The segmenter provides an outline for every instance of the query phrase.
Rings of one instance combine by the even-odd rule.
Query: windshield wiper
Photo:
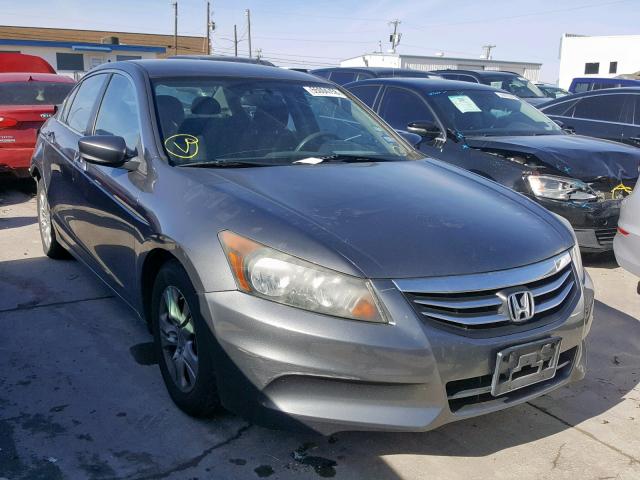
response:
[[[337,162],[352,163],[360,163],[395,161],[393,159],[382,157],[352,154],[334,154],[330,155],[315,157],[310,157],[292,162],[295,164],[312,164]]]
[[[276,166],[276,164],[270,163],[263,163],[247,161],[230,161],[219,160],[215,161],[203,161],[177,165],[175,166],[181,167],[204,168],[235,168],[258,167]]]

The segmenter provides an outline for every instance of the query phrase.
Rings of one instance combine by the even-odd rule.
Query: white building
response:
[[[458,58],[439,56],[424,56],[383,53],[368,53],[341,61],[340,66],[345,67],[365,66],[374,67],[404,68],[427,71],[431,70],[446,69],[487,70],[494,71],[501,70],[514,72],[532,81],[538,81],[541,64],[528,62],[508,61],[479,58]]]
[[[594,36],[589,36],[565,34],[561,37],[560,52],[559,86],[563,88],[568,88],[573,78],[580,77],[605,77],[610,78],[625,74],[631,74],[640,71],[640,35]]]

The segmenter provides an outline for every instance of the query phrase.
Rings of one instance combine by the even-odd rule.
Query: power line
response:
[[[498,17],[497,15],[489,18],[468,20],[464,21],[427,24],[411,26],[405,27],[414,30],[423,30],[429,28],[444,26],[463,25],[477,23],[485,23],[500,20],[510,20],[520,18],[566,12],[596,7],[600,7],[630,2],[636,0],[618,0],[605,3],[595,3],[559,9],[533,12],[522,14]]]

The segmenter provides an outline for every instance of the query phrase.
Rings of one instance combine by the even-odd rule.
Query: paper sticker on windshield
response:
[[[518,97],[514,95],[509,93],[499,92],[494,92],[496,95],[502,98],[509,99],[517,100],[518,98]]]
[[[459,111],[463,113],[472,112],[481,112],[481,110],[475,103],[471,98],[466,95],[453,95],[448,97],[449,99]]]
[[[338,90],[334,88],[328,87],[310,86],[306,86],[302,88],[306,91],[313,96],[328,97],[347,98],[344,94]]]

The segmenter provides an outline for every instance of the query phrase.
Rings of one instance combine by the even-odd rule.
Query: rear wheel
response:
[[[67,254],[63,247],[58,243],[55,231],[51,221],[51,217],[47,195],[42,179],[37,180],[37,210],[40,235],[44,253],[49,257],[56,259],[65,258]]]
[[[178,407],[190,415],[200,417],[211,416],[220,405],[216,385],[215,364],[211,348],[212,334],[200,313],[197,295],[185,271],[177,261],[171,260],[161,268],[155,281],[152,296],[152,319],[155,349],[164,382],[171,397]]]

